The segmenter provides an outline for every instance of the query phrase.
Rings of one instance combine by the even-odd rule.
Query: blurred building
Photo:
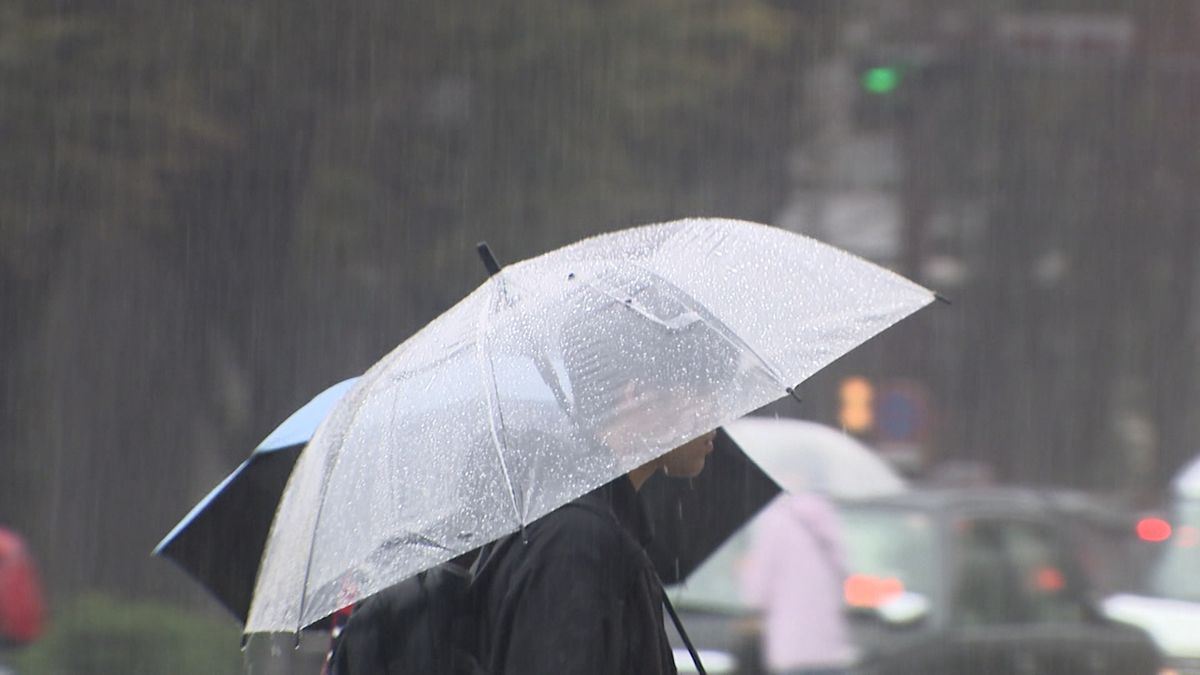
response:
[[[805,111],[817,133],[794,153],[792,195],[778,217],[779,222],[894,268],[956,300],[952,309],[936,308],[881,349],[882,378],[911,378],[928,388],[937,420],[925,456],[985,461],[1004,479],[1061,482],[1144,494],[1184,460],[1200,430],[1187,412],[1196,400],[1197,283],[1200,230],[1192,221],[1200,202],[1185,186],[1200,179],[1187,111],[1200,101],[1200,3],[1184,0],[1150,6],[1137,2],[1056,3],[915,1],[849,4],[831,57],[813,65]]]

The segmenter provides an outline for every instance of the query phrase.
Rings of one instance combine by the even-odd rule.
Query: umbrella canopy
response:
[[[355,382],[351,379],[328,388],[290,416],[259,444],[250,457],[235,469],[189,512],[155,548],[153,554],[171,559],[209,590],[218,601],[243,622],[248,614],[255,576],[278,501],[298,454],[333,405]]]
[[[863,499],[899,493],[907,489],[906,481],[874,451],[853,437],[839,430],[817,423],[793,419],[747,417],[728,424],[727,431],[748,456],[790,492],[817,491],[839,500]]]
[[[506,268],[373,366],[334,408],[300,456],[282,498],[263,556],[246,631],[296,631],[347,604],[519,528],[573,499],[687,441],[785,395],[788,388],[933,299],[931,292],[889,271],[819,242],[776,228],[726,219],[693,219],[630,229],[596,237]],[[504,375],[510,368],[525,375],[519,383]]]

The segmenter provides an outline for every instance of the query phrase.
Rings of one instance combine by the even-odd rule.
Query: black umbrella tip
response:
[[[951,300],[945,296],[944,296],[939,293],[933,293],[935,300],[947,305],[951,305],[953,304]]]
[[[477,242],[477,251],[484,265],[488,272],[489,276],[493,276],[499,272],[501,268],[488,245],[486,241]]]

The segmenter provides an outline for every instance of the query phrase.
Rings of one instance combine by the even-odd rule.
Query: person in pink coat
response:
[[[765,664],[771,673],[794,675],[832,675],[847,673],[855,660],[843,607],[843,582],[847,573],[840,516],[828,499],[814,492],[780,494],[764,511],[754,524],[750,549],[740,568],[741,589],[746,600],[761,611],[763,620],[762,641]]]

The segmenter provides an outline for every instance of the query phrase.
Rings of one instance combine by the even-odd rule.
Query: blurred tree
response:
[[[733,199],[732,213],[767,215],[783,187],[778,138],[789,134],[788,119],[764,106],[787,102],[787,82],[772,81],[764,95],[744,75],[771,62],[777,71],[791,74],[789,25],[779,12],[754,3],[733,8],[717,3],[560,3],[530,0],[518,11],[444,3],[424,19],[411,9],[376,25],[402,47],[378,55],[379,77],[356,106],[344,107],[318,141],[323,158],[306,209],[305,241],[294,259],[319,268],[336,260],[356,260],[362,292],[426,287],[428,293],[395,318],[386,340],[411,332],[483,278],[471,254],[474,241],[488,238],[501,258],[510,262],[604,229],[687,213],[709,212]],[[343,210],[350,193],[364,197],[358,210]],[[341,230],[323,226],[333,211],[340,211]],[[756,96],[763,108],[745,107],[747,93]],[[302,282],[328,286],[328,280],[310,277]],[[415,249],[425,254],[406,259],[404,254]]]
[[[142,433],[148,404],[177,382],[194,381],[198,363],[177,348],[186,331],[180,320],[179,281],[168,273],[153,279],[151,271],[166,272],[149,245],[174,237],[171,184],[239,142],[235,130],[222,123],[196,84],[182,73],[180,44],[167,42],[157,28],[172,14],[152,3],[118,12],[100,8],[72,9],[11,1],[0,4],[0,81],[6,95],[0,109],[0,133],[7,141],[0,160],[0,302],[9,318],[0,329],[4,398],[0,411],[6,469],[0,494],[0,515],[29,533],[37,552],[56,550],[59,539],[75,543],[79,556],[44,556],[54,580],[85,574],[111,575],[132,582],[138,575],[124,563],[94,564],[99,551],[131,545],[123,517],[135,521],[144,508],[97,510],[89,496],[111,491],[119,500],[136,496],[126,483],[143,469],[152,476],[171,464]],[[90,285],[100,277],[138,283]],[[115,312],[106,316],[86,311],[102,305]],[[118,478],[102,488],[98,479]]]
[[[766,219],[784,190],[783,154],[801,128],[792,112],[803,54],[821,39],[805,21],[815,13],[766,4],[673,0],[568,3],[528,0],[502,8],[463,2],[286,2],[178,4],[153,1],[0,0],[0,134],[9,141],[0,160],[0,301],[13,320],[0,325],[3,454],[16,458],[0,478],[0,515],[28,531],[36,550],[46,551],[50,586],[63,594],[94,586],[178,595],[178,577],[145,556],[157,537],[284,415],[322,386],[360,370],[475,286],[484,276],[471,252],[476,239],[490,239],[503,260],[516,260],[600,231],[655,219],[711,212]]]

